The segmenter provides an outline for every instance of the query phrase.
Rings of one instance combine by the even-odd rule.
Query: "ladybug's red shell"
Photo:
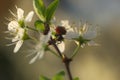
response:
[[[61,35],[65,35],[66,33],[66,31],[65,27],[61,26],[57,26],[59,27],[55,27],[57,28],[55,29],[57,34]]]

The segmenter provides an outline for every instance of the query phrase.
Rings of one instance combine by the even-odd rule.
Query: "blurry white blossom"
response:
[[[97,27],[95,27],[91,25],[87,24],[89,23],[83,23],[85,24],[81,23],[79,26],[79,27],[74,26],[74,27],[69,25],[69,21],[65,20],[62,20],[61,22],[64,27],[66,28],[67,32],[65,36],[66,39],[70,40],[74,40],[76,44],[80,44],[82,48],[83,46],[84,48],[85,44],[88,44],[90,46],[97,46],[98,44],[93,41],[94,37],[95,39],[97,35]]]
[[[41,59],[43,57],[48,45],[48,41],[49,41],[51,36],[51,32],[50,32],[46,35],[40,35],[40,39],[38,41],[36,45],[34,45],[34,48],[35,49],[31,50],[31,54],[29,55],[34,55],[35,53],[35,55],[29,63],[31,64],[35,62],[37,59]]]

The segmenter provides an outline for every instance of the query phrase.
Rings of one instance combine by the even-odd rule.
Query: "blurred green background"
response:
[[[79,76],[81,80],[119,80],[120,78],[120,27],[120,1],[118,0],[61,0],[59,7],[56,13],[56,16],[58,20],[63,19],[68,19],[71,21],[78,21],[81,19],[87,20],[90,23],[95,24],[99,24],[99,34],[95,41],[101,45],[102,46],[96,47],[86,47],[80,50],[78,55],[76,56],[71,64],[71,70],[74,77]],[[52,54],[46,53],[44,58],[38,61],[33,64],[28,64],[30,58],[26,57],[27,53],[26,48],[27,43],[25,43],[19,52],[15,54],[12,52],[14,47],[15,46],[6,47],[5,45],[11,42],[4,37],[8,35],[3,32],[7,30],[7,25],[5,24],[9,22],[4,18],[6,17],[10,18],[12,17],[8,10],[11,9],[14,13],[15,11],[15,5],[24,9],[26,14],[29,10],[33,10],[32,5],[32,0],[1,0],[0,5],[0,80],[39,80],[39,76],[42,75],[46,75],[50,77],[60,70],[64,70],[64,66],[60,60]],[[68,56],[72,50],[75,48],[75,44],[71,42],[66,42],[66,45],[67,43],[65,54],[66,52]],[[48,3],[53,0],[45,0],[46,4],[48,4]]]

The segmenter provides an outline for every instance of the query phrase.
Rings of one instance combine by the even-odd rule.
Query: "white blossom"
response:
[[[48,41],[50,40],[51,32],[49,32],[48,35],[41,35],[39,40],[36,45],[35,45],[33,50],[30,52],[33,53],[29,55],[31,55],[35,54],[35,55],[31,60],[29,63],[31,64],[35,62],[37,59],[41,59],[44,55],[46,49],[48,45]]]
[[[81,44],[79,41],[78,41],[80,37],[85,40],[88,40],[87,43],[89,46],[97,46],[98,44],[93,41],[94,37],[95,39],[97,35],[97,28],[93,26],[86,23],[82,24],[81,22],[81,25],[78,27],[72,27],[69,25],[69,21],[65,20],[62,20],[61,22],[64,27],[66,28],[67,32],[65,36],[66,39],[70,40],[74,40],[76,44],[79,44],[80,43],[81,47],[84,47],[86,43],[86,42]]]
[[[13,43],[11,44],[16,44],[16,45],[13,52],[15,53],[18,52],[18,51],[22,45],[24,41],[24,37],[26,36],[26,32],[25,28],[27,23],[31,21],[34,13],[33,11],[29,12],[27,16],[25,18],[24,13],[24,12],[21,8],[17,8],[17,15],[16,15],[12,12],[10,13],[14,16],[15,16],[15,20],[11,20],[8,24],[8,31],[6,32],[11,33],[9,34],[13,36],[12,41]]]

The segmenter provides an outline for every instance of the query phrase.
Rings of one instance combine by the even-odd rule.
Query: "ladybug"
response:
[[[66,31],[65,27],[61,26],[57,26],[56,29],[55,29],[57,34],[60,35],[65,35],[67,31]]]

